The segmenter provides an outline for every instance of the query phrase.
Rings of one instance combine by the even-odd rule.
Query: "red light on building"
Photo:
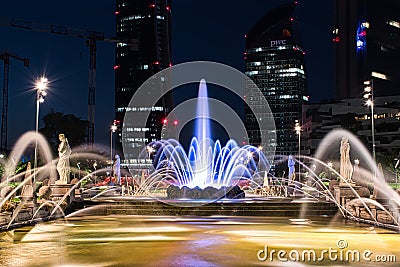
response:
[[[244,37],[247,38],[247,34],[245,34]]]
[[[121,67],[118,65],[116,65],[112,68],[115,70],[119,69]]]
[[[167,11],[170,11],[170,7],[168,5],[166,8]]]
[[[119,11],[115,11],[115,15],[118,15],[120,12]]]
[[[294,18],[290,18],[290,21],[294,21]]]
[[[176,120],[174,120],[174,125],[177,125],[178,123],[178,121]]]
[[[157,61],[152,63],[155,65],[159,65],[161,63]]]
[[[151,4],[150,6],[151,8],[155,8],[156,5],[155,4]]]
[[[361,32],[357,35],[362,36],[366,36],[366,31],[365,30]]]
[[[168,120],[166,119],[167,118],[163,119],[162,123],[165,124],[167,124]]]
[[[334,42],[339,42],[340,41],[340,37],[336,37],[331,40]]]
[[[172,63],[169,63],[169,67],[172,67]]]

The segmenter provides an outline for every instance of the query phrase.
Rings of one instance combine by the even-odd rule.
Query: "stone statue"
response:
[[[114,177],[117,177],[117,184],[119,185],[121,183],[121,179],[120,162],[120,157],[117,153],[115,156],[115,159],[113,167],[113,171]]]
[[[60,143],[58,148],[59,158],[57,165],[57,170],[59,174],[60,179],[55,183],[57,184],[67,184],[69,179],[68,180],[69,176],[70,168],[69,158],[71,154],[71,149],[69,145],[68,141],[64,134],[59,134],[59,139],[61,143]]]
[[[353,183],[352,181],[353,167],[350,158],[350,145],[347,138],[346,137],[342,137],[340,149],[340,174],[342,177],[341,181],[340,179],[340,185],[344,185],[348,183]]]
[[[288,175],[289,182],[294,181],[295,177],[295,162],[292,155],[289,155],[288,160],[288,166],[289,170]]]

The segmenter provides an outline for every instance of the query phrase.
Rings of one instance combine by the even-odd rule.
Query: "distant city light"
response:
[[[369,28],[369,23],[364,21],[360,23],[358,29],[357,27],[356,44],[357,48],[357,52],[360,52],[366,50],[367,42],[366,43],[366,38],[367,34],[366,29]]]
[[[389,80],[389,77],[387,75],[380,73],[372,71],[371,74],[371,76],[377,78],[385,80]]]
[[[386,23],[397,28],[400,28],[400,23],[396,21],[390,20],[391,21],[387,21]]]

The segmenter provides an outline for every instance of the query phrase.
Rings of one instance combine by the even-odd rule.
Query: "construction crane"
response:
[[[132,50],[137,50],[137,40],[119,40],[115,38],[106,38],[104,33],[102,32],[71,28],[63,26],[39,23],[29,21],[10,19],[8,26],[18,28],[55,34],[59,35],[70,36],[85,39],[90,52],[89,69],[88,103],[88,116],[87,139],[87,145],[92,146],[94,142],[95,109],[96,76],[96,53],[97,41],[104,41],[118,43],[124,43],[132,45]]]
[[[28,58],[24,58],[14,54],[10,53],[6,51],[0,54],[0,59],[3,60],[4,64],[3,88],[2,107],[1,132],[0,135],[0,148],[2,152],[3,152],[7,151],[8,127],[8,88],[9,72],[10,58],[13,58],[19,60],[23,62],[25,67],[29,67],[29,60]]]

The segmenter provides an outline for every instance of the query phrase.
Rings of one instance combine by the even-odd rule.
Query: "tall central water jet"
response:
[[[209,182],[211,182],[211,164],[209,156],[209,151],[211,154],[212,145],[210,129],[208,98],[207,87],[206,82],[203,78],[200,82],[198,93],[196,116],[195,135],[196,139],[192,140],[194,141],[197,139],[198,143],[198,147],[196,155],[196,159],[190,159],[194,164],[193,168],[195,176],[194,181],[199,185],[203,186]]]

